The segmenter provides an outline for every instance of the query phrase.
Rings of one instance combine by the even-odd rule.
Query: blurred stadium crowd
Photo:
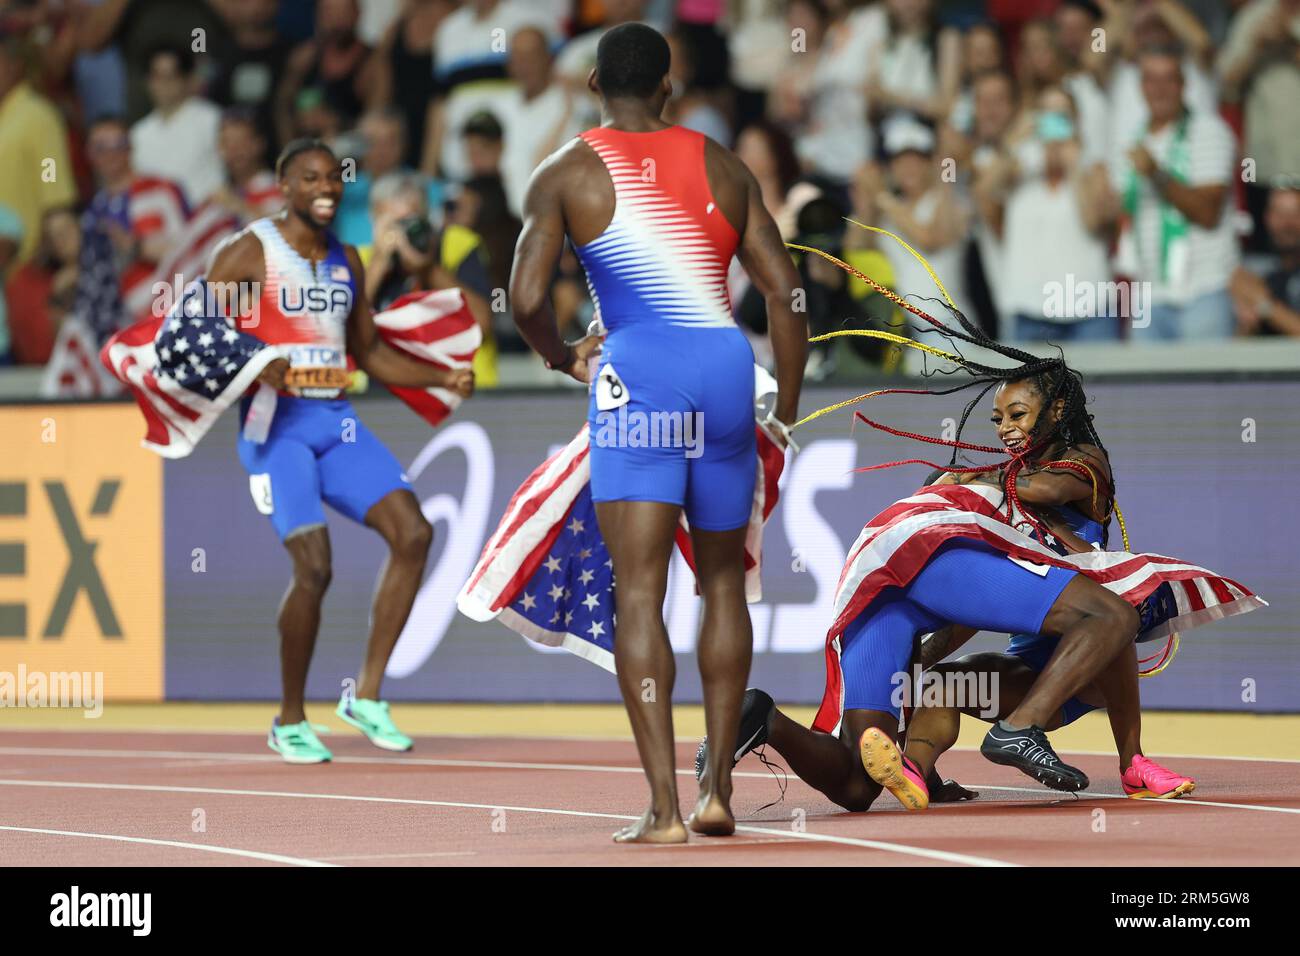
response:
[[[411,289],[461,286],[490,338],[478,383],[500,385],[495,356],[525,349],[510,321],[505,292],[525,184],[540,159],[600,117],[585,82],[604,28],[643,19],[670,36],[674,92],[667,117],[734,148],[753,173],[786,238],[829,251],[902,295],[937,295],[927,271],[893,240],[846,223],[846,218],[892,230],[926,256],[961,310],[1002,339],[1055,342],[1300,335],[1300,0],[314,0],[0,0],[0,364],[58,365],[47,390],[87,391],[75,369],[109,334],[153,309],[160,286],[195,277],[217,242],[281,203],[271,166],[280,147],[294,136],[324,137],[344,160],[345,192],[335,231],[361,250],[376,309]],[[811,328],[903,327],[900,314],[866,284],[817,257],[800,258]],[[555,308],[572,333],[593,313],[579,265],[570,253],[554,283]],[[736,267],[732,303],[762,360],[765,312]],[[854,361],[890,369],[898,351],[858,338]],[[848,352],[814,351],[809,375],[824,378]]]

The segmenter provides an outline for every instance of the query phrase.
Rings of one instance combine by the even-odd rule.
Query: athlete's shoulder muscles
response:
[[[1086,443],[1075,443],[1069,447],[1061,457],[1062,460],[1075,460],[1089,467],[1097,474],[1098,478],[1109,484],[1113,480],[1107,455],[1100,447]]]
[[[265,263],[261,241],[252,231],[245,229],[222,241],[214,252],[206,273],[206,280],[210,283],[239,282],[262,282],[265,276]]]
[[[739,236],[744,236],[749,220],[751,188],[757,189],[757,183],[748,168],[735,154],[707,136],[702,136],[704,143],[705,170],[710,191],[724,216]]]

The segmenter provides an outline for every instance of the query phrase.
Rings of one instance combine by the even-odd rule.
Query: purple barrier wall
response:
[[[1293,627],[1300,598],[1293,576],[1300,553],[1300,525],[1292,483],[1300,460],[1299,382],[1094,384],[1091,405],[1115,467],[1118,495],[1135,549],[1179,556],[1239,580],[1271,602],[1267,609],[1189,633],[1176,662],[1162,676],[1142,682],[1145,703],[1156,708],[1300,711],[1300,656]],[[618,694],[612,676],[563,652],[543,653],[497,623],[476,624],[455,612],[454,598],[514,489],[554,446],[570,439],[582,422],[586,403],[577,395],[485,394],[467,403],[446,426],[434,432],[393,399],[359,400],[359,415],[402,460],[437,531],[427,579],[393,663],[385,692],[395,700],[615,700]],[[276,610],[290,566],[267,520],[256,512],[234,449],[235,421],[229,415],[189,459],[167,463],[165,472],[166,696],[172,699],[278,698]],[[765,539],[765,602],[753,608],[756,650],[752,681],[786,702],[816,702],[823,688],[823,641],[831,596],[846,549],[869,516],[920,485],[928,470],[918,465],[862,475],[853,468],[923,453],[917,444],[859,426],[854,433],[841,412],[804,429],[804,449],[787,470],[782,499]],[[335,570],[308,689],[312,696],[334,696],[359,663],[367,629],[370,596],[384,551],[376,534],[330,514]],[[700,699],[693,652],[698,608],[688,575],[676,562],[666,612],[679,659],[677,700]],[[954,398],[891,396],[873,402],[873,416],[903,428],[938,435],[962,407]],[[991,438],[987,408],[972,415],[965,437],[978,442]],[[808,392],[802,407],[808,410],[848,396],[844,390]],[[998,647],[996,637],[981,635],[978,648]]]

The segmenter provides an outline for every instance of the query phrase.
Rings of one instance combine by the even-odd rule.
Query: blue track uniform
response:
[[[1017,634],[1021,632],[1036,634],[1057,598],[1078,572],[1054,567],[1034,570],[979,542],[960,538],[942,546],[905,588],[888,588],[852,622],[843,635],[840,664],[844,678],[844,709],[867,709],[900,714],[893,700],[898,675],[907,673],[916,637],[954,622],[981,630]]]
[[[581,136],[603,160],[616,190],[614,218],[600,237],[575,249],[587,273],[591,293],[607,334],[589,405],[591,484],[594,501],[644,500],[682,505],[692,528],[729,531],[747,524],[751,511],[757,464],[753,405],[754,383],[752,350],[732,318],[725,277],[739,238],[714,202],[706,178],[704,136],[677,126],[653,133],[629,133],[601,127]]]
[[[397,460],[360,421],[352,404],[342,397],[347,378],[346,331],[357,289],[343,246],[331,233],[326,257],[314,266],[295,252],[270,218],[258,220],[247,227],[261,240],[267,273],[254,323],[246,320],[246,330],[265,342],[289,348],[291,367],[286,376],[286,390],[278,394],[269,430],[261,442],[257,404],[248,398],[241,403],[239,457],[250,477],[250,491],[258,509],[269,516],[282,541],[294,533],[326,524],[322,501],[359,523],[371,507],[392,491],[410,486]]]

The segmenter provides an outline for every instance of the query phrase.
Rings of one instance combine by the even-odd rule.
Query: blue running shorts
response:
[[[754,358],[748,342],[737,327],[703,328],[650,324],[622,327],[607,336],[589,404],[591,483],[593,501],[653,501],[681,505],[692,528],[709,531],[733,530],[747,524],[751,513],[757,466],[754,405]]]
[[[363,425],[349,400],[309,399],[280,395],[266,442],[259,444],[240,436],[238,443],[239,458],[250,477],[250,491],[259,510],[268,515],[282,541],[297,531],[326,524],[322,501],[354,521],[364,523],[368,509],[394,490],[411,488],[396,457]],[[240,410],[241,422],[247,413],[249,399],[245,399]]]

